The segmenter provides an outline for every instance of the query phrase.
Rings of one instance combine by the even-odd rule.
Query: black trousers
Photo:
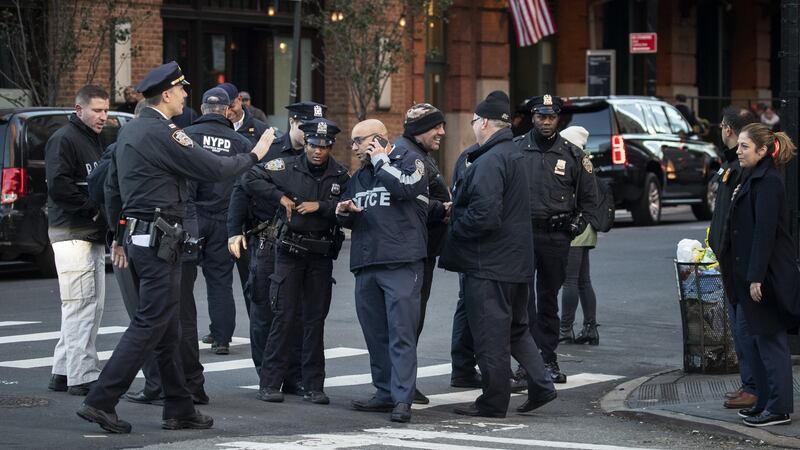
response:
[[[421,308],[418,328],[417,331],[417,341],[423,329],[423,328],[428,300],[429,300],[432,286],[433,275],[436,265],[437,255],[432,255],[423,260],[424,265],[423,280],[421,288]]]
[[[250,260],[251,250],[248,245],[248,249],[240,249],[240,258],[235,259],[235,263],[240,282],[241,283],[246,310],[249,318],[250,313],[251,293],[251,286],[252,282],[250,272]]]
[[[550,395],[555,389],[549,376],[545,373],[544,362],[534,341],[530,334],[527,322],[528,316],[528,283],[512,283],[478,278],[465,274],[464,279],[464,295],[469,324],[473,334],[476,356],[481,371],[483,383],[483,394],[476,399],[475,403],[478,409],[488,414],[500,417],[505,417],[510,399],[511,389],[509,378],[510,357],[512,356],[526,369],[528,376],[528,394],[530,399],[538,399]]]
[[[129,237],[125,249],[136,286],[140,302],[134,318],[128,328],[123,334],[112,356],[103,369],[97,381],[85,399],[85,404],[107,412],[113,412],[120,396],[126,392],[147,358],[154,354],[159,368],[165,400],[163,419],[185,417],[194,413],[194,406],[186,385],[178,350],[181,333],[179,319],[179,313],[181,272],[180,263],[168,263],[157,257],[157,248],[143,247],[131,244]]]
[[[558,344],[560,323],[558,312],[558,294],[565,280],[571,239],[566,232],[553,232],[545,231],[534,228],[534,252],[535,288],[530,289],[530,297],[528,309],[531,334],[541,350],[543,359],[548,363],[557,361],[556,349]]]
[[[251,252],[250,265],[250,287],[251,295],[250,324],[251,354],[257,374],[260,374],[265,351],[270,331],[274,317],[269,300],[270,278],[275,269],[275,247],[270,244],[261,245],[258,239],[254,237],[249,240],[249,247]],[[300,360],[302,349],[302,329],[299,318],[300,310],[298,307],[294,326],[289,329],[292,334],[288,356],[290,361],[289,366],[285,379],[294,384],[301,382]]]
[[[332,258],[320,255],[297,255],[278,248],[276,255],[275,271],[271,276],[269,301],[274,315],[262,362],[260,374],[260,386],[278,389],[288,374],[291,357],[293,332],[298,311],[301,311],[303,338],[301,363],[303,385],[307,391],[322,391],[325,377],[324,336],[324,323],[330,308],[332,289]]]
[[[596,325],[596,318],[597,302],[595,293],[591,283],[589,255],[592,247],[570,247],[569,252],[567,270],[562,292],[561,328],[572,328],[578,304],[580,303],[583,314],[583,325]]]
[[[230,343],[235,327],[235,319],[236,313],[232,287],[234,259],[229,252],[227,244],[227,229],[224,221],[200,217],[199,222],[200,235],[206,238],[205,244],[201,259],[201,265],[207,288],[208,311],[210,320],[209,329],[216,343],[226,345]]]
[[[453,320],[451,344],[451,359],[452,363],[451,378],[467,378],[475,376],[477,372],[475,368],[477,361],[474,354],[474,346],[472,333],[469,327],[464,297],[464,275],[459,272],[459,289],[457,306],[454,315]]]

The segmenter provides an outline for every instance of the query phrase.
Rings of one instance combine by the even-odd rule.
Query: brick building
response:
[[[475,141],[468,123],[477,102],[494,89],[508,90],[514,104],[545,91],[562,96],[586,94],[586,51],[594,48],[615,50],[615,94],[656,95],[670,99],[680,92],[691,97],[720,97],[695,103],[697,112],[714,123],[721,105],[734,101],[768,99],[778,94],[779,4],[777,0],[674,1],[660,0],[548,0],[559,31],[533,46],[518,49],[510,22],[507,0],[453,0],[445,21],[423,17],[409,18],[406,47],[412,58],[393,77],[382,99],[368,116],[385,121],[393,136],[401,134],[403,113],[414,102],[428,101],[443,109],[447,118],[447,138],[438,159],[447,176],[459,152]],[[229,81],[252,94],[254,104],[266,111],[273,126],[285,128],[292,41],[292,1],[260,0],[135,0],[135,12],[118,26],[131,26],[131,41],[111,46],[100,60],[95,81],[120,92],[125,85],[134,84],[152,67],[166,60],[178,60],[192,83],[191,100],[196,109],[203,91],[218,82]],[[314,61],[325,56],[315,30],[303,27],[300,57],[299,98],[328,103],[330,116],[346,131],[334,150],[338,160],[352,163],[346,137],[355,119],[344,84],[332,73],[326,77]],[[658,53],[651,55],[629,55],[628,33],[654,30],[658,35]],[[65,77],[60,103],[67,105],[82,80],[77,70],[73,76]]]

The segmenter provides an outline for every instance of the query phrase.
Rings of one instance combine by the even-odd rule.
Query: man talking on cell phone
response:
[[[423,260],[427,255],[428,182],[424,163],[416,152],[388,144],[386,127],[379,120],[367,120],[356,124],[351,133],[351,148],[361,162],[361,167],[354,173],[342,198],[349,199],[338,204],[336,211],[341,225],[352,230],[350,268],[355,276],[355,295],[356,309],[368,349],[375,393],[369,400],[352,400],[352,407],[357,410],[371,412],[391,412],[391,421],[408,422],[412,416],[410,406],[414,398],[417,367],[416,344],[420,310],[420,294],[423,278]]]

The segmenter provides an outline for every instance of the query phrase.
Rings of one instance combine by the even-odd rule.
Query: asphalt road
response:
[[[177,448],[391,448],[404,447],[446,449],[467,446],[485,448],[748,448],[757,444],[731,436],[718,435],[673,423],[645,422],[603,414],[598,403],[603,394],[624,380],[681,366],[681,330],[673,261],[677,242],[683,238],[703,239],[707,222],[695,222],[687,208],[665,209],[663,224],[653,227],[633,227],[623,215],[613,231],[600,236],[599,246],[591,252],[592,277],[599,302],[600,346],[560,346],[560,367],[571,377],[566,389],[560,390],[558,399],[530,415],[511,414],[505,419],[473,420],[452,414],[453,404],[472,400],[476,394],[449,387],[449,352],[452,315],[457,297],[456,274],[437,269],[425,327],[418,350],[420,371],[418,387],[440,405],[415,411],[410,425],[391,424],[387,414],[360,413],[349,409],[350,399],[370,396],[369,365],[362,334],[354,312],[353,279],[347,268],[347,247],[335,267],[334,299],[326,325],[326,348],[331,351],[327,364],[326,391],[333,402],[327,406],[312,405],[290,395],[283,404],[268,404],[255,399],[255,390],[242,387],[258,384],[247,345],[233,346],[230,356],[218,356],[201,349],[201,359],[206,368],[206,388],[212,403],[199,409],[215,418],[215,428],[202,431],[165,431],[160,429],[161,407],[119,403],[118,415],[134,424],[130,435],[110,435],[74,415],[82,398],[48,391],[49,362],[56,340],[38,334],[58,331],[60,320],[57,281],[18,271],[0,274],[0,448],[115,448],[151,446]],[[115,280],[109,272],[105,312],[101,327],[125,327],[128,322]],[[195,287],[201,335],[209,325],[202,276]],[[247,318],[238,288],[236,337],[247,338]],[[120,335],[117,328],[98,336],[98,351],[112,351]],[[511,401],[512,409],[524,401],[518,396]],[[138,390],[143,380],[137,379],[132,389]]]

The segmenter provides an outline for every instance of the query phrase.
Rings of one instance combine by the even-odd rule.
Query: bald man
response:
[[[361,162],[361,167],[354,173],[342,198],[349,199],[338,204],[337,213],[341,225],[352,230],[350,268],[356,277],[355,296],[357,313],[369,352],[373,385],[377,388],[374,396],[368,400],[353,400],[352,407],[357,410],[371,412],[391,412],[391,421],[408,422],[412,416],[410,406],[414,398],[417,367],[416,346],[420,309],[420,297],[424,268],[423,261],[427,254],[427,237],[428,183],[424,164],[417,153],[389,145],[387,129],[379,120],[368,120],[358,123],[352,130],[352,150]]]

